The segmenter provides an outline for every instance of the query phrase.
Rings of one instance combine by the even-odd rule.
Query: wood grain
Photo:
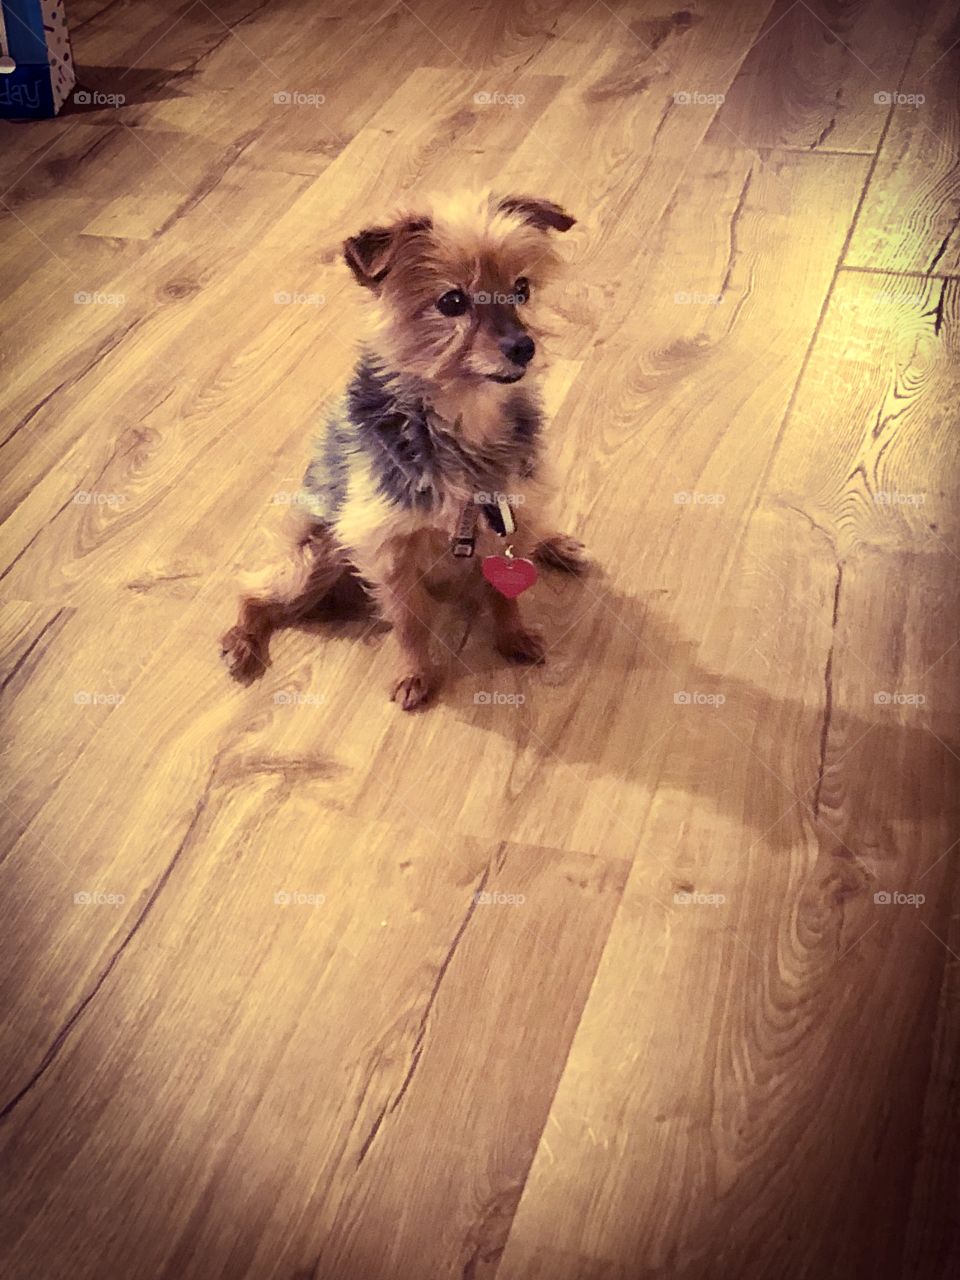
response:
[[[74,0],[70,11],[82,84],[126,99],[3,130],[0,152],[0,694],[4,716],[0,889],[7,907],[0,1029],[0,1154],[7,1190],[0,1253],[5,1277],[228,1280],[699,1280],[946,1279],[957,1272],[958,667],[957,392],[955,17],[946,3],[705,1],[683,10],[637,0],[270,4]],[[548,641],[547,666],[518,674],[494,656],[485,624],[450,601],[438,611],[434,641],[448,677],[438,706],[412,719],[387,704],[383,629],[358,613],[278,635],[265,679],[248,690],[227,683],[216,650],[243,571],[261,565],[298,482],[316,418],[354,362],[361,308],[338,248],[344,236],[425,192],[475,183],[553,196],[575,212],[542,369],[565,526],[587,541],[597,567],[581,584],[544,576],[533,604]],[[921,107],[873,101],[892,92],[926,94]]]
[[[888,118],[890,94],[897,89],[926,8],[923,4],[907,6],[895,0],[855,0],[816,0],[812,3],[777,0],[711,128],[717,139],[735,137],[742,145],[754,147],[788,147],[806,150],[875,153]]]
[[[904,1251],[903,1274],[909,1277],[947,1277],[954,1274],[959,1263],[960,1207],[956,1173],[960,1160],[957,1149],[958,1075],[955,1065],[960,1048],[958,1041],[958,972],[957,957],[960,953],[960,931],[957,927],[958,917],[955,911],[940,938],[948,952],[942,979],[936,1032],[915,1174],[910,1222]]]
[[[889,106],[890,121],[845,262],[849,265],[896,271],[945,274],[960,272],[960,105],[956,88],[960,71],[960,29],[955,6],[947,1],[935,5],[923,27],[898,88],[900,97]]]
[[[43,1066],[6,1102],[5,1152],[11,1156],[27,1142],[38,1157],[11,1206],[5,1272],[20,1276],[18,1257],[51,1277],[133,1273],[193,1276],[324,1274],[361,1277],[375,1264],[397,1275],[481,1273],[502,1245],[627,869],[589,856],[463,841],[452,846],[437,833],[324,819],[312,784],[281,785],[269,774],[225,773],[214,780],[187,841],[167,870],[162,895],[141,895],[115,878],[108,883],[121,906],[86,904],[61,908],[108,932],[124,918],[96,987],[63,1030]],[[140,1207],[122,1232],[106,1231],[96,1251],[81,1246],[92,1221],[121,1190],[130,1160],[149,1171]],[[64,1135],[61,1098],[84,1080],[94,1061],[107,1090],[79,1104]],[[413,1206],[403,1153],[431,1132],[432,1156]],[[162,1072],[166,1080],[144,1111],[142,1083]],[[163,1202],[182,1225],[174,1232],[148,1206]],[[190,856],[198,841],[213,855],[198,868]],[[267,860],[266,879],[245,874],[246,864]],[[565,992],[561,1010],[541,998],[553,988]],[[514,1037],[522,1037],[523,1054],[505,1052]],[[165,941],[172,927],[182,940],[173,950]],[[99,1135],[95,1144],[79,1137],[90,1125]],[[117,1036],[116,1014],[122,1010],[127,1033]]]
[[[687,686],[726,700],[678,708],[640,848],[498,1275],[524,1277],[546,1248],[557,1276],[576,1276],[583,1256],[616,1274],[739,1275],[899,1274],[910,1185],[903,1154],[917,1141],[931,1064],[939,978],[950,955],[944,944],[955,907],[958,803],[956,592],[950,551],[911,539],[890,508],[880,537],[874,512],[835,490],[839,478],[875,475],[873,429],[887,392],[882,382],[865,395],[866,368],[903,375],[904,341],[892,307],[864,308],[862,331],[848,296],[878,281],[848,276],[835,294],[737,563],[724,583]],[[918,301],[912,351],[928,370],[911,409],[900,414],[881,447],[888,476],[916,472],[921,443],[929,476],[943,388],[954,378],[954,322],[938,331]],[[937,1242],[920,1267],[945,1256],[945,1217],[922,1195],[915,1210]],[[945,1179],[955,1174],[954,1151],[941,1148],[924,1176]],[[916,620],[894,647],[879,639],[904,615]],[[870,1043],[870,1072],[853,1070],[863,1044]],[[919,355],[916,330],[924,330],[935,352]],[[596,1064],[602,1052],[609,1088],[597,1087]],[[922,894],[920,905],[882,898]],[[885,281],[892,299],[906,282]],[[835,521],[822,508],[829,487]],[[733,859],[729,848],[752,825]],[[909,947],[908,968],[894,958]]]

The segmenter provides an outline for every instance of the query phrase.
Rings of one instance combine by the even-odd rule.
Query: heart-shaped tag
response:
[[[501,594],[509,599],[514,599],[534,585],[538,577],[538,571],[534,563],[528,559],[520,557],[497,555],[487,555],[482,562],[482,572],[487,581]]]

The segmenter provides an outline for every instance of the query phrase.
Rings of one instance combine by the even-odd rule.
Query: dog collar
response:
[[[467,558],[474,554],[476,538],[476,527],[479,511],[483,511],[486,520],[492,531],[500,537],[506,537],[516,532],[516,520],[511,506],[503,495],[496,495],[496,501],[491,503],[478,501],[479,495],[475,495],[473,499],[466,501],[461,510],[452,544],[452,551],[455,557]]]
[[[516,532],[516,522],[512,508],[506,498],[502,495],[495,495],[495,502],[481,504],[488,523],[493,531],[500,537],[505,537]]]

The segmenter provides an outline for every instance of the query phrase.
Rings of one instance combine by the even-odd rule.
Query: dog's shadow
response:
[[[763,683],[707,666],[699,659],[699,642],[684,635],[658,609],[658,597],[625,594],[595,575],[582,582],[549,573],[536,593],[549,652],[544,667],[512,668],[493,649],[486,618],[467,602],[446,599],[438,625],[446,669],[437,702],[482,733],[496,733],[550,762],[593,766],[598,775],[704,797],[732,822],[751,826],[774,848],[788,845],[792,824],[775,820],[794,808],[842,836],[851,820],[861,841],[879,844],[884,828],[898,821],[932,823],[955,805],[948,777],[960,752],[951,720],[926,706],[874,702],[877,693],[863,667],[836,654],[831,677],[831,705],[825,730],[825,653],[804,655],[796,680],[811,692],[809,700],[773,692]],[[388,629],[373,618],[363,590],[347,581],[302,628],[319,637],[337,633],[378,643]],[[737,669],[753,663],[773,684],[784,681],[777,662],[749,649],[733,654]],[[762,647],[776,655],[776,633]],[[732,778],[750,778],[746,793]],[[747,766],[730,764],[736,756],[748,757]]]
[[[87,66],[77,67],[77,83],[67,98],[60,113],[61,117],[74,116],[89,116],[88,122],[112,124],[116,121],[118,112],[129,115],[136,106],[187,97],[193,72],[189,69],[180,71],[161,68]]]
[[[523,735],[525,749],[570,765],[589,764],[600,774],[704,797],[733,824],[747,823],[775,847],[786,847],[797,822],[776,822],[793,808],[843,839],[853,830],[868,845],[879,845],[890,823],[932,823],[957,811],[957,786],[949,786],[960,755],[953,719],[927,704],[894,704],[857,659],[839,649],[831,662],[829,706],[827,710],[826,649],[797,658],[794,684],[809,692],[808,698],[785,693],[776,630],[754,646],[750,638],[731,652],[734,674],[703,663],[700,642],[682,634],[663,614],[660,595],[626,595],[598,576],[574,583],[549,574],[544,589],[548,663],[513,677],[477,623],[460,661],[452,661],[441,699],[479,729],[519,740],[518,720],[534,731]],[[510,690],[524,693],[523,704],[510,703]],[[488,700],[474,702],[479,682]],[[749,778],[747,793],[734,780]]]

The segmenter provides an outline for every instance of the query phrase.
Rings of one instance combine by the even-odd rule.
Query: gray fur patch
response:
[[[457,437],[453,429],[426,408],[421,387],[389,371],[368,354],[360,360],[346,392],[328,413],[302,484],[307,508],[326,523],[335,523],[345,500],[352,455],[367,455],[381,495],[404,509],[430,510],[440,504],[447,483],[460,482],[476,492],[503,492],[511,475],[533,476],[540,452],[541,409],[536,400],[526,392],[515,390],[505,403],[505,429],[500,440],[483,451],[466,447]]]

